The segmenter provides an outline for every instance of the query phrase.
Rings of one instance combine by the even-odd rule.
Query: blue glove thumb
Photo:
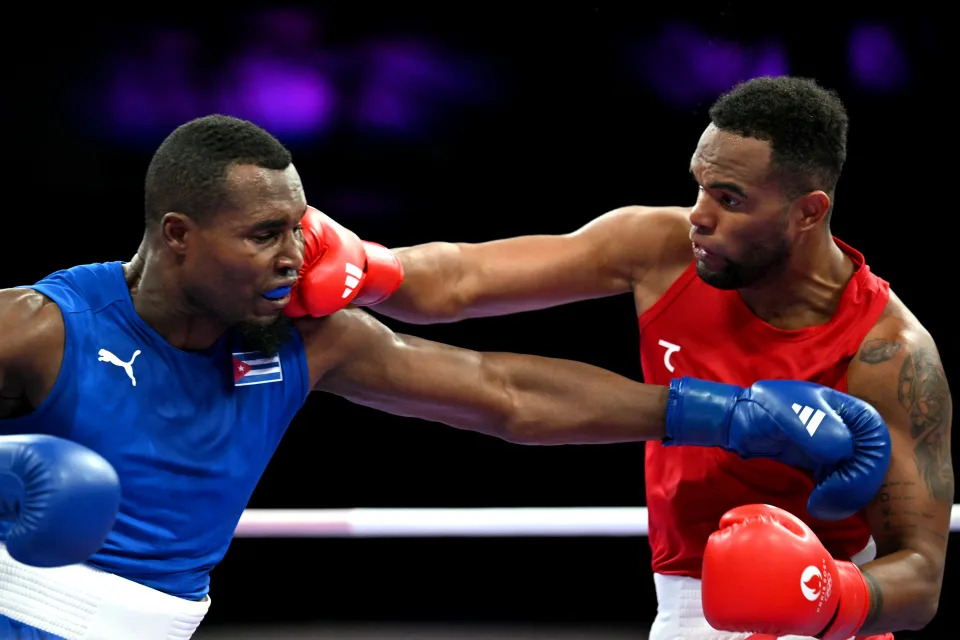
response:
[[[818,518],[834,520],[847,517],[856,511],[855,505],[867,503],[877,495],[885,479],[889,468],[892,448],[888,427],[875,408],[860,399],[832,389],[827,389],[822,395],[853,435],[854,455],[841,463],[813,470],[817,484],[808,501],[808,512]]]

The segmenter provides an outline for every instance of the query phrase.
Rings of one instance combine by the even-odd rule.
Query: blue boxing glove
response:
[[[0,518],[14,521],[7,534],[6,545],[11,557],[25,564],[42,567],[52,567],[82,562],[101,548],[115,520],[119,508],[120,492],[119,480],[113,467],[98,454],[77,443],[48,435],[15,435],[0,437]]]
[[[853,515],[873,499],[884,481],[890,463],[891,445],[888,429],[880,414],[868,403],[837,390],[810,382],[790,380],[760,380],[748,388],[685,377],[671,380],[666,417],[665,446],[680,445],[717,446],[746,458],[767,458],[812,471],[817,484],[808,501],[807,510],[815,518],[835,520]]]

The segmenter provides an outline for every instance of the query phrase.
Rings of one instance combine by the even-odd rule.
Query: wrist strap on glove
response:
[[[670,383],[666,413],[666,436],[663,442],[664,446],[681,445],[713,446],[726,447],[730,423],[737,398],[742,390],[739,386],[686,377],[672,379]]]
[[[854,563],[836,560],[838,579],[834,587],[837,591],[838,597],[838,608],[833,620],[819,637],[823,640],[845,640],[854,636],[864,624],[869,607],[869,594],[865,579],[859,569]]]

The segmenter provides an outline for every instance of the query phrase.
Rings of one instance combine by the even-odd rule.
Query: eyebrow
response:
[[[281,229],[286,227],[288,223],[287,219],[277,218],[259,222],[250,227],[250,232],[257,232]]]
[[[734,183],[721,181],[719,182],[714,182],[709,184],[708,187],[712,189],[720,189],[730,191],[738,195],[745,200],[749,198],[747,195],[739,186]]]
[[[736,194],[745,200],[748,199],[748,195],[743,190],[740,186],[735,183],[722,181],[716,181],[707,185],[708,188],[715,189],[720,189],[730,191]],[[691,168],[690,173],[695,181],[696,179]]]

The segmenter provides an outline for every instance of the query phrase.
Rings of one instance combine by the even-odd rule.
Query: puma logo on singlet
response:
[[[341,298],[347,298],[352,293],[359,283],[360,279],[363,275],[363,270],[359,267],[349,262],[346,262],[345,269],[346,274],[345,279],[345,287]]]
[[[674,372],[674,367],[670,360],[672,355],[680,350],[680,346],[661,339],[658,343],[661,346],[667,349],[664,355],[664,364],[668,371]]]
[[[136,386],[136,381],[132,367],[134,361],[141,352],[139,349],[135,350],[129,362],[125,362],[119,359],[116,355],[105,349],[100,349],[98,353],[98,361],[109,363],[123,368],[127,375],[131,379],[132,386]]]

